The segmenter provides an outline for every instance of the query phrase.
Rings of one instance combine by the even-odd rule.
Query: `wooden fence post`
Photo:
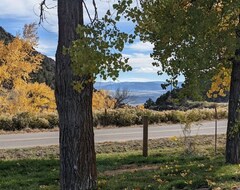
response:
[[[143,156],[146,157],[148,156],[148,118],[147,116],[143,116]]]
[[[107,109],[105,107],[104,112],[104,118],[103,116],[104,120],[103,125],[104,127],[107,126]]]
[[[218,123],[217,122],[218,118],[217,107],[215,104],[215,152],[214,150],[215,154],[216,157],[217,151],[217,131]]]

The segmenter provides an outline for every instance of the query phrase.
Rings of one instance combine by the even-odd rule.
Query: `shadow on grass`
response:
[[[34,190],[43,189],[54,190],[59,189],[59,160],[19,160],[17,161],[0,161],[0,189],[3,190]]]

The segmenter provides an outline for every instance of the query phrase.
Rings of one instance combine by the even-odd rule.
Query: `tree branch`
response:
[[[46,20],[45,14],[43,13],[47,10],[45,9],[53,9],[57,7],[56,5],[51,7],[50,7],[46,4],[46,0],[42,0],[42,2],[40,4],[40,16],[39,14],[40,19],[38,24],[41,25],[41,23],[45,20]]]
[[[44,15],[44,11],[47,6],[46,5],[46,0],[43,0],[40,4],[40,15],[39,26],[44,20],[45,16]]]
[[[82,1],[85,8],[88,16],[90,20],[91,24],[93,24],[97,19],[98,21],[98,16],[96,3],[95,0],[92,1],[92,2],[94,9],[94,17],[92,18],[89,11],[87,6],[84,0]]]

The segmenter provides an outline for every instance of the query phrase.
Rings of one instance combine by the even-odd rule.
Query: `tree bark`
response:
[[[239,44],[240,46],[240,30],[236,29],[237,50],[235,52],[235,57],[233,61],[232,62],[232,68],[231,79],[230,90],[229,99],[228,118],[227,135],[226,142],[226,162],[228,163],[235,164],[240,163],[240,154],[239,156],[240,150],[240,98],[240,49]],[[240,20],[240,14],[239,16],[239,22]]]
[[[56,80],[55,84],[56,86],[55,93],[57,104],[57,109],[59,114],[60,128],[60,188],[63,190],[80,190],[97,189],[96,181],[97,177],[96,170],[96,157],[94,145],[93,120],[92,113],[92,102],[93,84],[89,82],[82,91],[78,92],[73,89],[73,81],[77,79],[83,80],[87,78],[87,76],[78,77],[73,75],[70,58],[69,55],[63,55],[63,47],[69,47],[72,41],[78,38],[76,31],[77,24],[83,24],[83,11],[82,0],[58,0],[58,14],[59,36],[56,57]]]
[[[237,124],[239,121],[239,112],[236,110],[239,108],[240,82],[240,62],[236,61],[233,61],[231,77],[230,93],[229,98],[228,119],[227,133],[226,144],[226,162],[232,164],[239,163],[239,143],[240,141],[238,128]]]

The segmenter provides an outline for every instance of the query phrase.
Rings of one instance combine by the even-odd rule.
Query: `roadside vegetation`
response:
[[[199,109],[195,109],[184,111],[173,110],[171,111],[158,111],[136,108],[123,108],[119,109],[114,109],[104,110],[100,111],[100,110],[94,112],[94,127],[104,127],[108,126],[115,127],[113,126],[121,127],[134,125],[138,125],[142,124],[142,116],[148,116],[150,124],[167,123],[180,123],[187,118],[192,122],[196,122],[204,120],[211,120],[215,118],[215,110],[211,108]],[[17,114],[13,115],[1,114],[0,119],[0,130],[5,131],[15,131],[35,129],[53,129],[58,127],[58,117],[56,113],[34,113],[24,112]],[[227,107],[218,107],[218,119],[223,119],[227,118]]]
[[[199,136],[193,137],[196,147],[195,151],[190,154],[185,150],[183,139],[174,137],[166,139],[149,140],[149,157],[146,158],[141,156],[141,141],[133,141],[118,143],[101,143],[96,145],[98,174],[98,183],[99,189],[108,190],[132,189],[137,190],[146,189],[150,189],[154,190],[159,189],[165,190],[180,189],[196,189],[205,188],[218,190],[222,189],[234,189],[240,186],[239,175],[239,165],[225,165],[224,155],[225,135],[218,136],[218,146],[217,155],[214,157],[214,140],[213,136]],[[51,146],[49,147],[41,147],[26,149],[0,150],[0,189],[5,190],[10,189],[14,190],[25,189],[37,190],[42,189],[55,190],[59,189],[59,153],[58,146]]]

